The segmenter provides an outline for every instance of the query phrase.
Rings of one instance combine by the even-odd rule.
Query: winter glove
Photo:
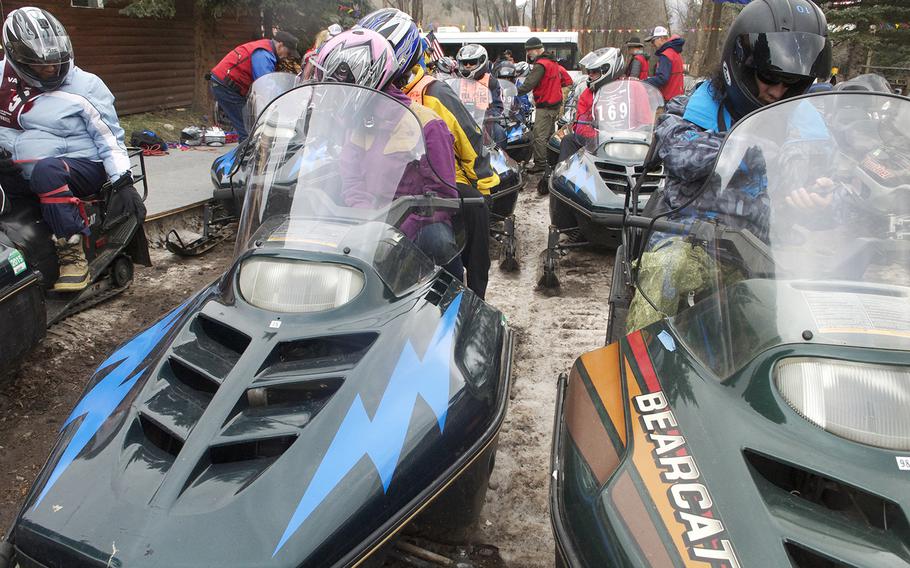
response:
[[[0,175],[11,176],[17,176],[21,175],[21,167],[13,160],[10,152],[4,148],[0,148]]]

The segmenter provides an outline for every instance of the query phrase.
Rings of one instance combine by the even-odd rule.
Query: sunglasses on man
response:
[[[791,87],[796,85],[804,80],[804,77],[777,73],[772,71],[762,70],[755,70],[756,77],[764,84],[772,86],[781,84],[787,87]]]

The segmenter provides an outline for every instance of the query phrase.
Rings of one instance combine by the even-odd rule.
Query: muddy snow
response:
[[[567,371],[578,355],[603,345],[608,315],[608,295],[613,263],[612,256],[604,251],[575,250],[560,261],[561,292],[559,296],[549,296],[535,290],[540,252],[545,250],[549,220],[548,198],[536,195],[536,177],[527,183],[516,210],[522,271],[516,274],[504,274],[493,267],[487,301],[503,311],[516,335],[516,347],[513,360],[512,400],[500,438],[497,456],[481,524],[482,540],[496,545],[507,565],[524,568],[552,567],[554,563],[554,547],[548,507],[550,444],[554,417],[557,377]]]
[[[516,208],[521,270],[515,273],[502,273],[494,260],[487,301],[505,313],[515,334],[512,399],[500,437],[498,455],[476,541],[497,547],[504,562],[514,568],[553,567],[554,553],[548,506],[550,437],[553,423],[557,376],[568,370],[577,355],[603,345],[607,320],[607,301],[613,257],[604,251],[575,250],[561,261],[561,295],[552,297],[535,290],[540,252],[545,248],[548,219],[548,199],[535,194],[536,177],[530,178]],[[119,297],[72,317],[51,329],[47,338],[0,387],[0,526],[5,532],[51,448],[60,425],[68,415],[95,367],[123,340],[151,324],[172,307],[214,279],[228,264],[233,243],[227,242],[197,259],[179,259],[162,250],[154,251],[154,268],[138,270],[133,287]]]

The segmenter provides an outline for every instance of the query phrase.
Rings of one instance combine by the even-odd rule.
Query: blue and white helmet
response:
[[[362,28],[374,30],[387,39],[394,49],[400,75],[408,74],[415,65],[420,63],[423,52],[422,41],[420,31],[411,16],[400,10],[392,8],[384,8],[375,11],[362,18],[358,24]]]

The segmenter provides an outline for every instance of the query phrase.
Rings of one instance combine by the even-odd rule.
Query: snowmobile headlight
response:
[[[647,155],[649,146],[644,144],[614,142],[604,144],[603,148],[604,154],[608,157],[619,160],[631,162],[643,162]]]
[[[904,367],[812,358],[786,358],[777,363],[774,372],[774,379],[777,389],[790,406],[804,418],[823,429],[836,435],[862,444],[895,450],[910,450],[910,386],[910,368]]]
[[[244,261],[240,268],[239,283],[240,293],[247,302],[262,309],[286,313],[302,313],[323,311],[339,307],[357,296],[364,286],[364,274],[354,268],[338,264],[254,257]]]

